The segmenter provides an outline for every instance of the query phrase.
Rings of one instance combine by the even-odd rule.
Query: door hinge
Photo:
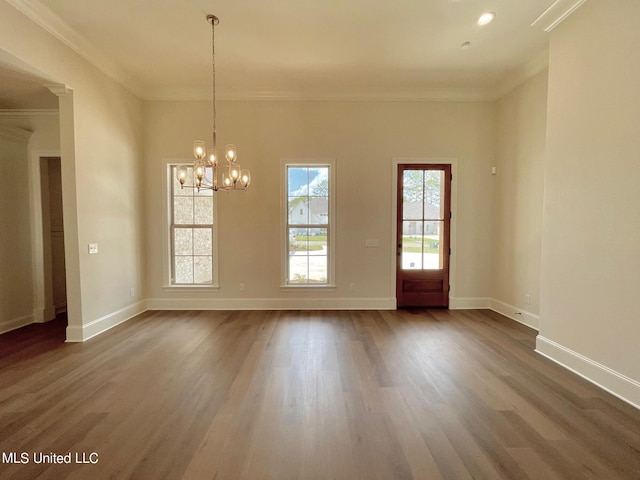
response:
[[[453,254],[452,253],[452,249],[450,247],[449,249],[449,255]]]
[[[450,219],[452,219],[452,213],[450,210]]]
[[[453,178],[453,174],[451,172],[450,177],[451,182]]]

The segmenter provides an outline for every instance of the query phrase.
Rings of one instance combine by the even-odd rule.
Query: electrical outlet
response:
[[[525,294],[524,297],[524,304],[526,305],[530,305],[531,301],[531,297],[530,294]]]
[[[135,290],[134,288],[130,288],[130,298],[134,298],[135,296]]]
[[[88,253],[91,254],[97,254],[98,252],[98,244],[96,243],[92,243],[88,244]]]
[[[355,283],[350,283],[350,291],[355,291],[356,288]]]
[[[239,291],[241,292],[245,292],[245,285],[244,283],[240,283],[239,286]]]

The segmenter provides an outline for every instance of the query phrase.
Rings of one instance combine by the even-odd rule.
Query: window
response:
[[[286,210],[283,215],[285,227],[285,274],[284,284],[288,286],[326,286],[332,284],[333,238],[334,233],[332,207],[333,209],[333,162],[328,163],[285,163],[284,168],[286,201],[284,203]]]
[[[214,274],[214,243],[215,239],[214,222],[214,199],[212,190],[203,190],[198,193],[196,189],[188,188],[182,188],[176,177],[176,170],[185,165],[171,164],[168,169],[170,192],[169,204],[170,268],[171,285],[212,285]],[[193,167],[188,165],[186,184],[193,184]]]

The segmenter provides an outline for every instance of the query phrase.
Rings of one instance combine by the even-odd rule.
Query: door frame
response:
[[[451,182],[451,210],[452,216],[450,224],[450,244],[451,252],[449,270],[449,280],[451,287],[449,294],[449,308],[452,308],[453,303],[452,299],[455,298],[456,286],[456,272],[457,244],[456,240],[457,206],[457,158],[399,158],[393,158],[391,177],[392,184],[391,191],[391,239],[390,244],[394,247],[391,252],[390,259],[391,285],[392,297],[397,309],[397,278],[396,274],[397,264],[397,252],[395,247],[397,244],[397,211],[398,166],[399,164],[418,165],[447,164],[451,166],[452,181]]]

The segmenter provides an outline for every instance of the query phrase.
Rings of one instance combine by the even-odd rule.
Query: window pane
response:
[[[212,256],[193,256],[194,263],[194,267],[193,280],[195,284],[212,284]]]
[[[310,256],[308,261],[309,267],[309,283],[327,283],[327,255],[321,256]]]
[[[213,222],[213,197],[209,196],[196,196],[194,199],[194,210],[195,208],[194,222],[193,223],[197,225],[211,225]]]
[[[212,251],[212,230],[209,228],[196,228],[193,232],[193,255],[210,255]]]
[[[309,224],[309,206],[308,197],[290,197],[288,207],[288,224]]]
[[[174,224],[194,224],[193,205],[193,199],[190,195],[189,197],[174,197]]]
[[[193,229],[189,228],[174,228],[174,255],[193,255]]]
[[[315,256],[316,255],[327,255],[327,228],[312,228],[308,230],[308,245],[309,255]]]
[[[328,199],[329,195],[329,186],[328,179],[329,169],[326,167],[313,167],[315,168],[310,168],[309,175],[310,182],[309,187],[309,195],[315,197],[320,197]]]
[[[289,257],[288,281],[292,284],[304,284],[308,283],[308,277],[309,257],[304,254],[298,255],[297,254]]]
[[[175,262],[175,283],[180,284],[193,284],[193,257],[189,256],[176,256],[174,260]]]
[[[288,250],[290,255],[306,255],[308,246],[307,235],[307,229],[301,228],[289,228],[289,246]]]
[[[312,197],[309,202],[309,224],[320,224],[324,225],[328,224],[328,207],[329,203],[327,198],[319,197]]]
[[[309,193],[308,189],[309,179],[309,169],[306,167],[287,167],[288,181],[288,187],[287,196],[293,196],[308,195]]]

